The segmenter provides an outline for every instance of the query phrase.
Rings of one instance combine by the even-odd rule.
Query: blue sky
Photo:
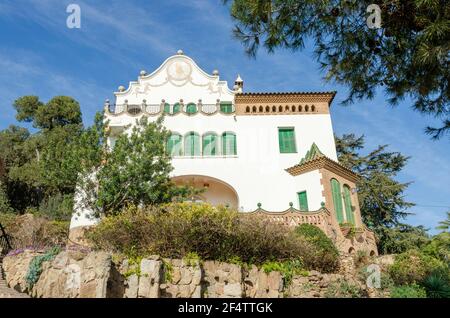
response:
[[[415,214],[408,217],[407,222],[416,225],[422,224],[433,230],[439,221],[445,218],[445,212],[450,209],[450,141],[448,137],[436,142],[432,141],[422,132],[425,126],[440,123],[431,117],[425,117],[411,110],[407,100],[395,108],[389,106],[382,91],[371,101],[365,100],[346,107],[338,105],[346,93],[345,87],[323,82],[319,67],[308,48],[300,52],[280,50],[271,55],[260,51],[256,59],[249,59],[244,53],[242,45],[232,37],[231,31],[233,24],[226,9],[219,0],[111,1],[13,0],[1,0],[0,10],[0,130],[15,123],[13,102],[18,96],[34,94],[46,101],[56,95],[71,95],[80,102],[86,124],[91,124],[96,111],[100,111],[106,98],[112,99],[112,93],[120,85],[127,86],[129,81],[137,79],[140,69],[152,71],[168,57],[181,48],[206,71],[219,70],[221,77],[231,85],[239,72],[245,82],[245,91],[322,91],[337,90],[338,94],[331,109],[335,134],[352,133],[366,136],[366,149],[372,149],[380,144],[389,144],[390,151],[398,151],[411,157],[407,166],[399,176],[399,180],[413,183],[405,194],[407,199],[418,204],[410,210]],[[81,6],[81,29],[67,29],[66,24],[66,6],[72,2]]]

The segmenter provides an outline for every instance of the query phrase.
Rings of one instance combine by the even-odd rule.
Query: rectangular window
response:
[[[220,111],[224,113],[233,113],[233,107],[232,102],[220,102]]]
[[[299,210],[302,211],[309,211],[308,209],[307,192],[305,191],[303,191],[298,193],[299,203]]]
[[[279,138],[279,143],[280,153],[296,153],[296,149],[295,134],[294,128],[279,128],[278,132]]]

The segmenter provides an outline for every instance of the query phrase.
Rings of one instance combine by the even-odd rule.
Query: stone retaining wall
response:
[[[267,273],[255,266],[247,268],[234,264],[212,261],[203,262],[175,259],[163,259],[155,255],[138,261],[126,260],[114,263],[110,254],[103,252],[91,252],[87,253],[70,251],[61,252],[50,262],[44,262],[42,274],[36,284],[30,288],[25,279],[31,260],[40,253],[28,251],[19,254],[5,257],[3,264],[6,282],[10,287],[35,297],[98,298],[239,298],[319,297],[326,297],[330,287],[345,281],[356,287],[362,296],[373,295],[365,286],[350,275],[352,262],[347,261],[339,274],[324,274],[312,271],[301,276],[294,276],[290,284],[286,285],[282,275],[278,272]]]

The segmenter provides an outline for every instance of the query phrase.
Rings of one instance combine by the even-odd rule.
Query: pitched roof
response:
[[[351,181],[356,182],[359,178],[359,176],[351,170],[337,162],[329,158],[321,152],[317,145],[314,142],[311,146],[310,150],[308,150],[305,156],[300,160],[299,164],[293,166],[284,170],[293,176],[295,176],[312,171],[318,169],[324,168],[344,177]]]
[[[300,165],[315,159],[326,156],[323,154],[315,143],[313,143],[310,149],[311,150],[308,150],[305,156],[300,161]]]

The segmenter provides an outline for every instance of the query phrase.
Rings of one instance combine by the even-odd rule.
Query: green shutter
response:
[[[224,133],[222,136],[222,154],[225,155],[236,155],[237,151],[236,150],[236,138],[235,134],[231,133]]]
[[[351,201],[351,194],[350,189],[349,187],[345,185],[343,188],[344,190],[344,200],[345,210],[346,214],[347,222],[352,223],[354,226],[355,224],[354,214],[353,211]]]
[[[221,102],[220,104],[220,108],[221,112],[226,113],[232,113],[233,111],[232,102]]]
[[[166,114],[170,113],[170,105],[169,103],[165,103],[164,106],[164,113],[168,113]]]
[[[180,103],[175,103],[173,106],[173,114],[179,113],[180,111]]]
[[[195,114],[197,111],[197,105],[193,103],[189,103],[186,107],[186,112],[189,114]]]
[[[296,153],[295,134],[294,128],[279,128],[278,134],[279,140],[279,145],[280,153]]]
[[[199,135],[193,132],[192,132],[185,136],[185,155],[188,156],[200,156],[200,140]]]
[[[308,209],[307,192],[305,191],[298,193],[299,203],[300,211],[307,211],[310,209]]]
[[[217,149],[217,136],[214,134],[207,134],[203,136],[203,155],[208,156],[212,156],[216,155]]]
[[[336,179],[332,179],[331,182],[332,193],[334,208],[336,216],[338,223],[342,223],[344,222],[343,215],[342,196],[341,195],[340,184]]]

